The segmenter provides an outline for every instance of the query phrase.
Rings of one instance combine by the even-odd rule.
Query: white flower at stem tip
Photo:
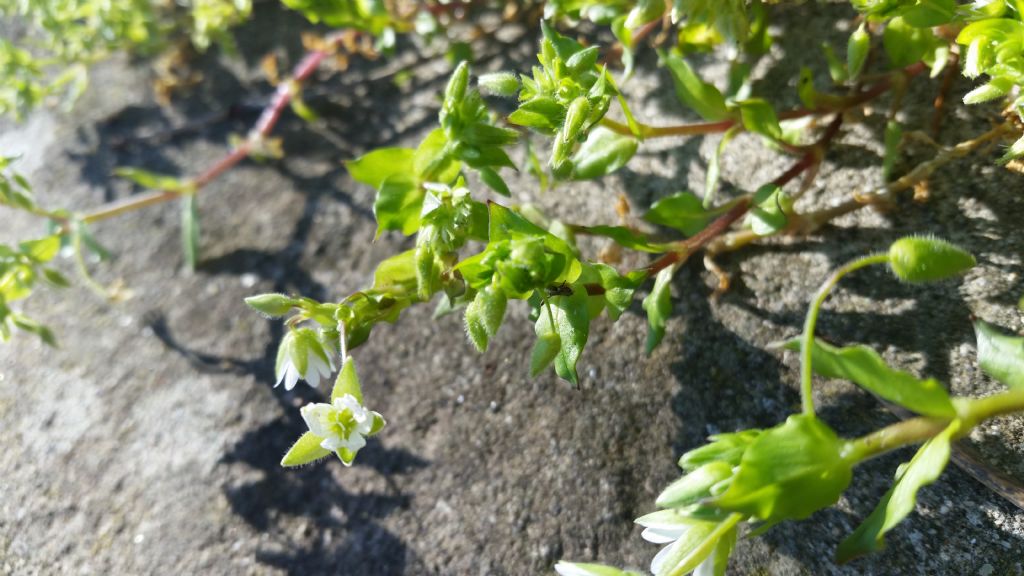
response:
[[[312,434],[323,439],[320,445],[324,449],[340,453],[345,465],[350,465],[355,453],[366,445],[366,438],[384,426],[384,420],[378,413],[368,410],[350,393],[336,398],[331,404],[321,403],[308,404],[299,411]],[[345,451],[352,457],[346,458]]]
[[[295,386],[299,379],[304,379],[310,386],[318,387],[321,378],[327,378],[336,369],[333,358],[334,354],[328,350],[317,333],[310,328],[301,328],[296,330],[290,330],[283,338],[278,351],[276,366],[277,381],[275,387],[284,382],[285,390],[292,390]]]

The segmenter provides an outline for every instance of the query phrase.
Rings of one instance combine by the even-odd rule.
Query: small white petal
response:
[[[348,439],[342,440],[342,446],[354,453],[362,448],[366,445],[366,440],[358,433],[354,432],[350,434]]]
[[[674,545],[669,545],[664,547],[663,547],[653,559],[650,568],[651,572],[655,574],[661,574],[663,566],[667,560]]]
[[[315,370],[311,366],[305,378],[306,381],[310,386],[315,388],[318,387],[320,380],[320,374]]]
[[[644,540],[656,544],[665,544],[679,539],[685,531],[685,528],[673,529],[657,528],[651,527],[644,530],[641,535]]]
[[[308,404],[300,409],[300,414],[311,432],[317,436],[327,438],[333,435],[326,423],[335,409],[329,404],[315,403],[317,404]]]
[[[294,388],[299,379],[299,373],[297,369],[293,364],[289,363],[286,369],[284,376],[285,389],[290,391]]]
[[[324,439],[321,443],[321,447],[328,450],[332,451],[336,451],[344,445],[343,441],[336,436],[332,436]]]

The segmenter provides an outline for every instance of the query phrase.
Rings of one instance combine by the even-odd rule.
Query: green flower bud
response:
[[[575,99],[568,108],[565,123],[563,129],[562,136],[567,143],[576,140],[589,117],[590,111],[590,104],[586,98],[582,96]]]
[[[593,69],[597,62],[599,54],[599,48],[596,46],[592,46],[574,54],[566,61],[566,65],[569,70],[575,74],[579,74],[586,71]]]
[[[246,298],[245,303],[258,312],[266,316],[273,318],[282,316],[288,313],[295,305],[295,301],[289,297],[282,294],[273,293],[269,293]]]
[[[656,505],[661,508],[675,508],[692,504],[711,495],[711,488],[725,480],[731,478],[733,474],[733,467],[726,462],[716,461],[704,465],[674,482],[665,489],[657,498]]]
[[[858,77],[862,71],[866,61],[870,48],[870,36],[866,30],[865,24],[862,23],[850,36],[847,47],[847,65],[849,78],[854,79]]]
[[[514,97],[520,88],[520,81],[515,73],[507,72],[497,72],[499,73],[486,74],[479,77],[479,84],[480,90],[486,94],[504,97]]]
[[[495,336],[503,320],[507,304],[507,298],[504,292],[491,284],[480,290],[474,299],[467,307],[465,314],[465,320],[467,333],[475,347],[481,352],[486,351],[490,339]]]
[[[889,261],[891,269],[902,280],[909,282],[927,282],[945,279],[962,274],[976,264],[976,260],[971,254],[948,242],[933,237],[909,236],[898,240],[892,244],[889,250]]]
[[[445,107],[451,109],[455,108],[462,101],[465,96],[469,80],[469,66],[467,62],[462,62],[456,69],[450,79],[445,92]]]

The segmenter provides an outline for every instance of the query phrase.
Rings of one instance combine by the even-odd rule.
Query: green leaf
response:
[[[413,160],[414,150],[407,148],[379,148],[355,160],[346,161],[345,165],[353,179],[357,181],[379,189],[385,180],[396,175],[409,176],[413,171]]]
[[[601,177],[614,172],[625,166],[635,154],[638,148],[638,141],[635,137],[619,134],[603,127],[598,127],[590,132],[587,139],[581,146],[572,160],[574,167],[573,178],[579,180]]]
[[[837,552],[837,560],[842,563],[847,562],[857,557],[884,548],[884,535],[911,513],[915,507],[917,492],[924,486],[932,483],[938,479],[948,462],[950,455],[952,438],[960,428],[960,421],[953,421],[948,427],[921,447],[910,462],[901,465],[897,473],[895,482],[869,517],[849,536],[840,543]]]
[[[666,4],[664,0],[638,0],[628,16],[625,24],[626,28],[635,29],[647,23],[661,18],[666,9]]]
[[[425,192],[419,184],[405,175],[395,175],[386,179],[381,185],[374,204],[374,211],[378,224],[378,235],[385,230],[397,230],[406,235],[411,235],[419,229],[422,205]]]
[[[645,235],[630,228],[619,226],[598,225],[600,226],[589,226],[580,228],[580,232],[596,236],[600,236],[612,239],[621,246],[634,250],[652,253],[660,253],[664,252],[663,246],[656,244],[650,243]]]
[[[486,351],[490,339],[496,335],[504,318],[507,305],[507,298],[504,292],[490,283],[479,291],[467,307],[465,313],[465,321],[467,334],[478,351],[482,352]]]
[[[14,325],[20,330],[35,334],[46,344],[54,348],[58,347],[56,339],[51,329],[37,322],[19,314],[11,314],[10,318]]]
[[[383,416],[377,412],[373,412],[373,422],[369,431],[368,436],[373,436],[380,432],[386,425],[387,423]]]
[[[34,262],[39,263],[45,263],[51,261],[59,253],[61,245],[61,237],[56,235],[34,240],[24,241],[19,244],[20,251]]]
[[[677,96],[682,103],[692,109],[705,119],[711,121],[722,120],[730,116],[724,97],[715,86],[702,80],[678,53],[674,52],[662,55],[662,60],[667,66],[672,76]]]
[[[482,167],[478,169],[481,179],[486,185],[496,192],[506,197],[510,197],[511,193],[506,182],[502,178],[498,172],[488,167]]]
[[[457,178],[460,171],[460,163],[451,156],[448,151],[448,140],[444,130],[440,128],[436,128],[427,135],[415,151],[412,162],[412,169],[417,179],[421,182],[434,182],[444,184],[450,184]]]
[[[646,221],[675,229],[690,237],[705,228],[713,215],[705,210],[700,199],[690,192],[681,192],[660,200],[654,203],[649,211],[643,217]]]
[[[570,296],[555,296],[548,299],[551,315],[542,310],[538,318],[536,330],[538,335],[553,332],[558,334],[561,347],[554,360],[556,374],[578,387],[579,380],[576,368],[578,360],[587,342],[590,318],[587,312],[588,300],[586,290],[581,287],[576,287]],[[552,318],[555,323],[551,325]]]
[[[607,306],[609,318],[613,321],[617,320],[625,310],[629,308],[633,300],[634,292],[640,283],[633,277],[620,275],[613,267],[604,264],[596,263],[592,265],[600,277],[601,283],[604,289],[604,299]]]
[[[571,256],[575,254],[573,248],[563,240],[532,223],[514,211],[492,201],[488,206],[489,218],[489,241],[493,243],[503,240],[518,240],[536,238],[542,238],[546,248],[556,253]]]
[[[705,192],[702,204],[703,208],[707,209],[712,206],[719,187],[720,171],[720,161],[728,144],[740,131],[739,126],[734,126],[725,132],[720,140],[715,152],[711,157],[708,164],[705,181]]]
[[[793,415],[784,424],[764,432],[753,441],[743,454],[739,469],[726,492],[713,501],[714,505],[723,509],[742,513],[772,523],[789,519],[802,519],[821,509],[834,504],[849,484],[851,477],[851,464],[840,455],[845,444],[829,427],[811,415]]]
[[[648,316],[648,331],[646,347],[646,352],[649,356],[663,339],[665,332],[667,319],[671,315],[672,309],[670,286],[672,278],[676,270],[675,266],[670,266],[658,272],[652,292],[643,300],[642,305]]]
[[[899,156],[900,146],[902,139],[902,129],[898,121],[891,120],[887,122],[884,134],[884,149],[882,169],[883,180],[886,182],[890,181],[892,173],[895,163]]]
[[[363,404],[363,397],[361,387],[352,357],[351,356],[346,359],[339,373],[331,393],[331,401],[332,403],[337,399],[341,398],[347,394],[352,396],[361,404]]]
[[[245,298],[245,303],[258,312],[272,318],[280,317],[288,313],[296,304],[295,300],[283,294],[273,293],[269,293]]]
[[[572,39],[562,35],[555,30],[547,21],[543,20],[541,22],[542,32],[544,39],[551,43],[556,55],[563,61],[567,61],[576,53],[583,49],[582,45]]]
[[[949,23],[956,17],[958,8],[956,0],[923,0],[902,13],[902,17],[907,25],[918,28],[930,28]]]
[[[415,248],[387,258],[380,263],[374,273],[374,290],[389,290],[393,288],[417,285],[416,254]]]
[[[891,64],[895,68],[904,67],[919,62],[938,40],[929,28],[919,28],[909,25],[903,18],[897,17],[889,21],[883,34],[883,44]]]
[[[777,115],[772,105],[763,99],[755,98],[738,102],[743,125],[748,131],[776,140],[782,139],[782,132]]]
[[[755,195],[752,206],[748,214],[748,221],[753,232],[760,236],[768,236],[777,233],[786,227],[788,221],[786,214],[792,202],[778,185],[769,184],[762,187]]]
[[[181,233],[183,253],[188,268],[194,270],[199,258],[200,229],[198,212],[196,200],[196,196],[189,194],[181,197]]]
[[[70,281],[65,276],[55,269],[49,268],[43,268],[43,277],[52,285],[61,288],[65,288],[70,286]]]
[[[1024,389],[1024,338],[1002,334],[995,326],[981,320],[977,320],[974,325],[976,333],[979,365],[985,373],[1012,388],[1019,389]]]
[[[329,450],[323,448],[320,444],[324,439],[315,435],[311,432],[305,432],[289,450],[281,460],[281,467],[295,467],[310,463],[323,458],[331,454]]]
[[[159,174],[136,168],[124,167],[113,170],[116,176],[128,179],[141,186],[148,189],[175,192],[185,192],[194,189],[194,184],[184,182],[175,177],[166,175]]]
[[[936,379],[921,380],[909,373],[889,367],[877,352],[864,345],[837,348],[815,338],[812,353],[812,370],[825,378],[836,378],[851,381],[882,398],[922,415],[946,418],[956,415],[948,393]],[[785,348],[800,351],[800,338],[786,342]]]
[[[535,330],[537,334],[537,339],[531,352],[530,371],[530,376],[535,377],[549,365],[561,351],[561,339],[549,320],[541,320],[548,312],[544,309],[540,309],[540,316],[535,324]]]

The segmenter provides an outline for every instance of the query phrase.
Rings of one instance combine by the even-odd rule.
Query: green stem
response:
[[[856,439],[851,440],[844,451],[844,458],[849,461],[859,462],[902,447],[927,441],[950,425],[952,419],[917,417],[896,423]],[[957,413],[956,419],[962,420],[963,424],[955,437],[961,438],[969,434],[972,429],[980,423],[991,418],[1024,411],[1024,390],[1017,389],[982,398],[955,398],[954,403]]]
[[[821,306],[828,295],[842,277],[854,271],[871,265],[889,262],[889,257],[887,253],[866,256],[850,262],[836,270],[819,289],[808,310],[801,341],[801,391],[803,410],[804,414],[813,416],[815,412],[812,394],[812,356],[814,332]]]

